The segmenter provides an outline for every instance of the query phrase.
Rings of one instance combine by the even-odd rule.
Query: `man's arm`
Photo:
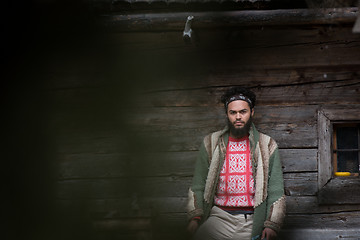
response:
[[[198,156],[195,164],[195,168],[193,177],[192,184],[189,190],[188,197],[187,211],[189,220],[194,220],[192,219],[197,218],[196,222],[198,225],[198,219],[200,219],[203,214],[204,190],[208,172],[209,165],[208,154],[206,150],[204,142],[203,142],[199,150]],[[195,227],[195,222],[191,221],[188,223]]]
[[[274,229],[268,228],[264,228],[263,232],[262,233],[261,240],[265,239],[268,240],[275,240],[277,236],[277,235],[276,231],[272,230]]]
[[[265,229],[268,228],[274,230],[275,232],[279,232],[284,220],[286,208],[286,201],[284,193],[284,187],[282,169],[281,162],[279,156],[278,148],[273,139],[271,144],[275,144],[274,149],[270,157],[269,172],[268,188],[267,209],[267,218],[264,224]],[[268,230],[266,235],[272,235]],[[266,238],[269,240],[269,237]]]
[[[190,234],[194,234],[198,228],[199,227],[199,223],[198,220],[194,219],[190,220],[190,221],[188,225],[187,230]]]

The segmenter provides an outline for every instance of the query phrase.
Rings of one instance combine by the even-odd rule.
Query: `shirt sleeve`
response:
[[[188,196],[187,211],[188,219],[199,218],[203,215],[204,211],[203,212],[204,200],[204,191],[206,180],[208,173],[209,164],[208,155],[205,146],[204,141],[199,150],[198,156],[196,160],[194,173],[191,187],[189,189]]]
[[[271,228],[277,232],[279,232],[282,225],[285,217],[286,207],[286,200],[284,192],[284,188],[282,168],[277,145],[270,157],[269,182],[268,181],[267,217],[263,227]]]

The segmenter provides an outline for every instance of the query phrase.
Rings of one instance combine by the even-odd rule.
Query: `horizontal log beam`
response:
[[[184,29],[185,23],[188,16],[195,16],[192,25],[192,29],[230,27],[249,26],[266,26],[289,25],[328,24],[353,24],[358,14],[358,8],[342,8],[320,9],[292,9],[270,10],[225,11],[217,12],[189,12],[167,13],[152,13],[142,14],[120,15],[104,15],[100,17],[101,24],[111,31],[119,32],[134,31],[179,31]]]

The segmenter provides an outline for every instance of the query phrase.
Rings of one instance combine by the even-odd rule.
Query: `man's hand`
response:
[[[188,232],[192,234],[194,234],[199,226],[199,224],[197,220],[193,219],[189,222],[187,229]]]
[[[265,239],[266,237],[266,240],[275,240],[277,236],[277,233],[273,230],[269,228],[265,228],[262,233],[261,239]]]

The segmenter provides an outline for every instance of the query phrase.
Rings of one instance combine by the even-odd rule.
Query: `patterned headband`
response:
[[[242,100],[247,102],[250,106],[250,108],[253,108],[253,105],[251,100],[247,97],[241,94],[237,95],[235,95],[228,99],[228,101],[226,103],[226,109],[228,106],[228,104],[234,101],[238,100]]]

